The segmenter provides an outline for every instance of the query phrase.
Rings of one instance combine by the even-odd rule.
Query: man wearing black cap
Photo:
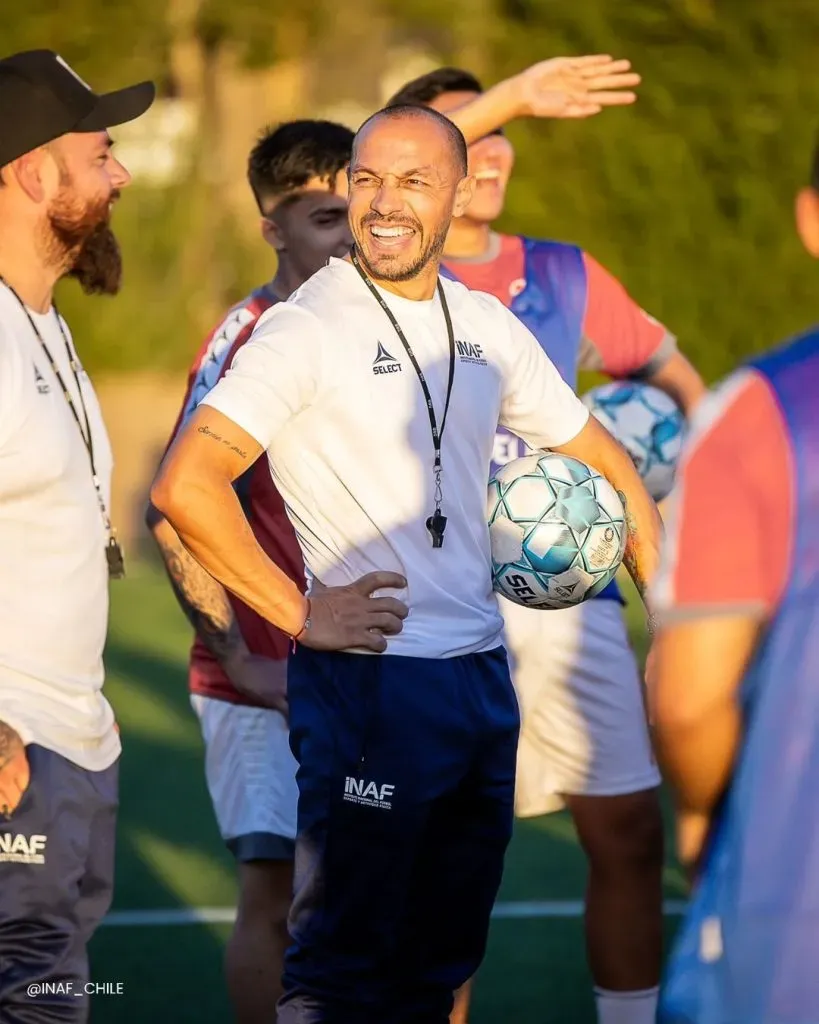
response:
[[[86,1021],[88,1010],[87,942],[109,905],[112,892],[119,739],[112,710],[102,694],[102,655],[108,619],[108,577],[122,575],[122,557],[109,516],[112,455],[93,388],[79,361],[68,328],[52,303],[53,286],[64,276],[74,276],[87,293],[116,294],[121,278],[120,252],[109,225],[112,205],[131,178],[112,153],[108,128],[139,117],[153,102],[154,86],[147,82],[106,95],[97,96],[56,53],[39,49],[0,60],[0,1018],[9,1024]]]

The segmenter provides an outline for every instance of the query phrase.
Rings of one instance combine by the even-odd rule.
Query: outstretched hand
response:
[[[596,114],[608,107],[630,105],[637,100],[636,92],[630,91],[641,82],[641,76],[631,71],[631,62],[625,59],[615,60],[609,55],[590,55],[578,57],[559,57],[537,63],[513,78],[520,105],[520,116],[544,118],[585,118]]]
[[[314,586],[310,594],[310,612],[306,626],[295,639],[304,646],[319,650],[337,651],[352,648],[362,648],[381,654],[387,647],[386,636],[394,636],[401,632],[408,610],[405,604],[394,597],[374,596],[375,591],[386,589],[404,589],[408,584],[403,576],[390,572],[372,572],[345,586],[337,587]]]

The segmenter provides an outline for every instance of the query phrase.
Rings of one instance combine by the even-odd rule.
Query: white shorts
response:
[[[651,749],[641,679],[618,601],[596,599],[564,610],[534,610],[500,599],[506,625],[506,643],[521,710],[521,729],[516,790],[516,815],[527,818],[563,808],[562,794],[610,796],[635,793],[659,785],[660,777]]]
[[[192,693],[190,702],[199,718],[206,751],[205,764],[207,784],[222,838],[238,861],[262,860],[288,860],[293,858],[296,838],[298,793],[296,778],[297,764],[289,746],[289,731],[284,717],[275,710],[236,704]]]

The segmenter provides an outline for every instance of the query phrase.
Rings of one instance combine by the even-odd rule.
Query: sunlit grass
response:
[[[128,578],[113,588],[108,691],[120,722],[124,744],[115,910],[236,905],[235,867],[219,837],[205,785],[203,750],[198,724],[189,703],[185,673],[191,633],[162,573],[153,566],[131,564]],[[229,928],[213,925],[100,929],[92,945],[93,978],[124,981],[127,995],[118,1000],[96,1000],[94,1024],[141,1024],[151,1020],[181,1024],[220,1024],[230,1018],[223,978],[223,951]],[[512,1020],[517,1024],[537,1024],[544,1019],[582,1024],[593,1024],[594,1016],[580,919],[493,921],[488,954],[476,987],[472,1024]],[[586,867],[569,814],[563,812],[517,822],[507,860],[500,900],[580,900],[585,889]],[[642,603],[626,579],[627,615],[638,650],[644,650]],[[666,896],[679,899],[686,892],[681,873],[670,860],[664,874]],[[677,922],[668,920],[669,935]]]
[[[181,905],[196,906],[233,906],[236,896],[235,880],[232,870],[215,861],[206,850],[201,849],[197,842],[197,836],[192,834],[188,845],[173,843],[145,829],[131,827],[128,837],[134,848],[159,879],[178,900]]]

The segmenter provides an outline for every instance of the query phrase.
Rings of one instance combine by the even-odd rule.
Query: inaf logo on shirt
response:
[[[373,374],[382,374],[402,372],[402,364],[390,354],[379,340],[378,344],[377,353],[372,365]]]
[[[41,865],[45,863],[45,849],[47,837],[41,834],[33,834],[29,837],[19,834],[8,833],[0,833],[0,863],[6,862]]]
[[[487,360],[484,358],[481,346],[476,344],[458,340],[456,345],[461,361],[477,365],[487,365]]]
[[[347,776],[345,780],[344,791],[344,801],[389,811],[393,807],[390,800],[396,787],[391,784],[384,784],[378,785],[373,781],[368,781]]]

